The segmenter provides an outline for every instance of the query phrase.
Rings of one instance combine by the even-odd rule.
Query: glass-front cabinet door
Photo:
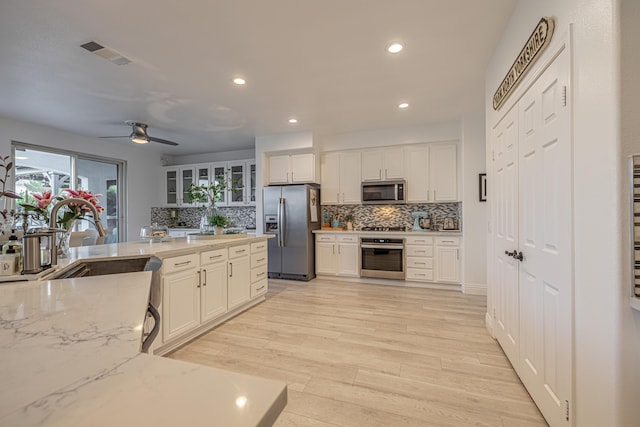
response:
[[[246,205],[245,184],[245,172],[246,162],[228,162],[228,171],[230,180],[229,203],[230,206]]]
[[[211,180],[213,184],[219,185],[224,183],[226,178],[227,170],[226,166],[226,162],[222,163],[215,163],[211,165]],[[216,201],[216,205],[221,206],[227,206],[227,195],[228,191],[225,189],[224,191],[220,192],[218,201]]]
[[[178,206],[178,170],[175,168],[171,169],[165,169],[165,205],[170,206]]]
[[[195,183],[199,186],[203,185],[208,186],[210,183],[210,169],[209,165],[197,165],[196,168],[197,182]]]
[[[255,162],[251,161],[247,163],[247,189],[248,193],[247,198],[248,204],[252,205],[256,205],[256,166]]]
[[[180,168],[181,186],[181,196],[180,205],[187,206],[192,204],[188,195],[188,193],[192,183],[195,183],[195,168],[191,167],[187,168]]]

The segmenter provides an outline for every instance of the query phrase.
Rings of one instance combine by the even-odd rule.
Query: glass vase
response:
[[[65,226],[66,231],[64,232],[56,233],[57,246],[58,250],[58,258],[68,258],[70,250],[70,243],[71,235],[75,222],[76,221],[70,221]]]
[[[220,213],[216,207],[216,206],[212,204],[206,207],[202,215],[200,223],[200,234],[215,234],[215,230],[216,226],[212,222],[213,218],[220,215]]]

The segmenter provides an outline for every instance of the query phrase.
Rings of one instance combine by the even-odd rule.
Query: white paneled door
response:
[[[550,426],[569,426],[572,376],[572,264],[572,152],[570,107],[567,98],[570,66],[568,50],[564,48],[494,129],[494,175],[496,182],[495,218],[496,228],[494,235],[495,251],[493,259],[496,275],[495,334],[521,379]]]

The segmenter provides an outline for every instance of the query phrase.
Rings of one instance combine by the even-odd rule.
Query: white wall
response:
[[[127,208],[128,240],[138,240],[141,226],[150,223],[150,207],[157,202],[157,191],[148,192],[148,188],[155,188],[161,185],[157,171],[160,165],[160,153],[136,146],[73,134],[53,128],[7,118],[0,116],[0,155],[11,155],[11,141],[17,141],[46,147],[50,147],[117,159],[126,160],[127,164]]]
[[[574,159],[574,234],[575,238],[574,285],[574,426],[625,426],[638,425],[638,421],[628,422],[632,417],[638,417],[639,405],[623,398],[623,385],[640,382],[636,369],[627,373],[622,363],[623,353],[621,343],[627,340],[638,341],[637,331],[620,329],[621,313],[628,314],[629,306],[622,304],[621,293],[628,293],[628,288],[621,278],[621,212],[618,71],[618,29],[617,0],[519,0],[508,25],[486,71],[486,99],[487,131],[498,119],[490,103],[494,92],[541,17],[552,16],[556,21],[555,39],[568,32],[569,24],[573,24],[574,70],[572,78]],[[640,395],[633,386],[634,398]]]
[[[205,163],[209,163],[227,161],[251,159],[255,158],[255,149],[246,149],[244,150],[239,150],[220,152],[203,153],[194,155],[174,156],[165,156],[163,159],[163,166],[192,164]]]
[[[620,294],[621,360],[620,366],[621,374],[621,426],[640,425],[640,406],[637,399],[640,394],[640,312],[628,309],[628,299],[631,292],[632,277],[627,262],[631,257],[631,243],[628,231],[631,222],[630,210],[625,207],[630,191],[627,157],[632,154],[640,154],[640,50],[638,46],[640,39],[640,2],[636,0],[623,0],[620,7],[621,27],[621,96],[622,104],[621,119],[622,155],[620,156],[622,176],[622,233],[622,285]]]
[[[462,193],[463,241],[463,292],[468,293],[486,293],[487,276],[486,265],[487,260],[486,253],[486,238],[487,202],[479,202],[479,173],[486,173],[485,148],[485,115],[481,113],[464,115],[460,125],[461,130],[462,152],[461,166],[462,172]]]

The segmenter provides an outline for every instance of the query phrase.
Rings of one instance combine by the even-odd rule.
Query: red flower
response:
[[[33,193],[32,195],[37,201],[37,207],[44,210],[48,208],[52,201],[53,200],[51,191],[43,191],[42,194]]]

